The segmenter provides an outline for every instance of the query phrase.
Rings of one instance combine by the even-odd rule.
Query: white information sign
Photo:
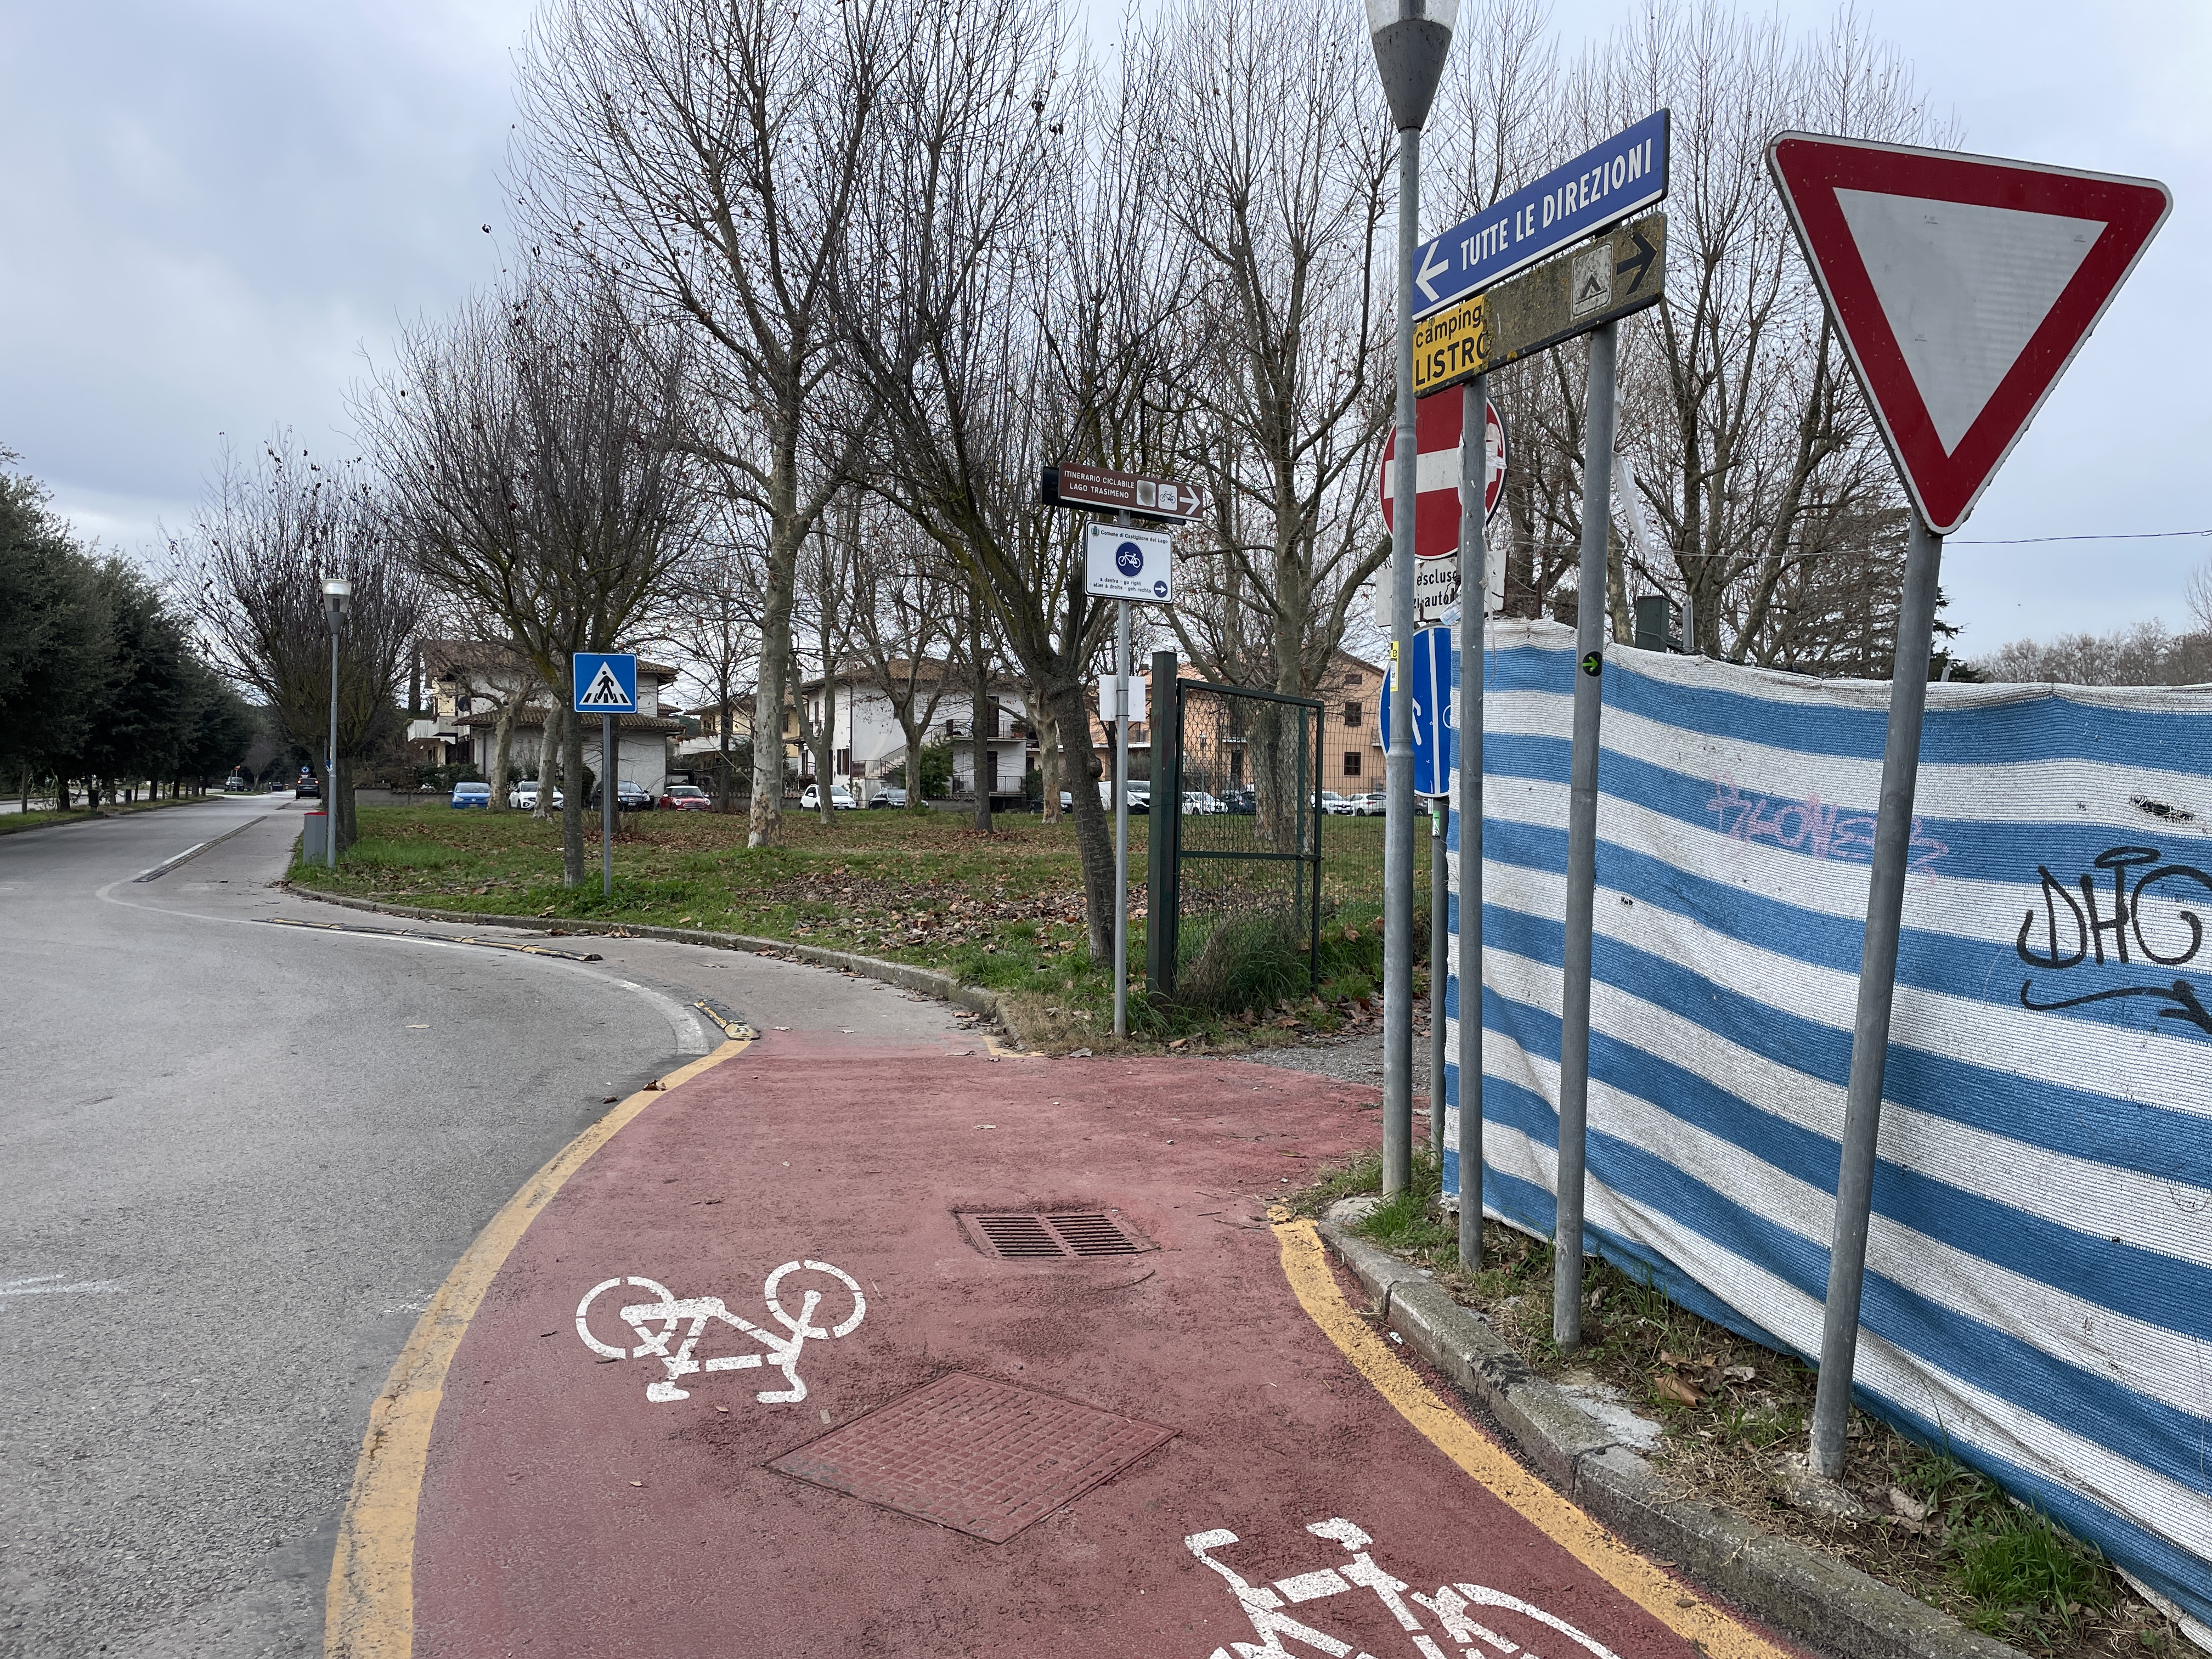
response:
[[[1086,592],[1089,596],[1158,604],[1172,603],[1170,539],[1167,535],[1133,527],[1096,523],[1086,526]]]

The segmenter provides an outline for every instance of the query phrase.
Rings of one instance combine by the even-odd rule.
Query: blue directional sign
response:
[[[1421,317],[1469,293],[1483,290],[1516,271],[1661,199],[1668,194],[1669,114],[1664,108],[1419,247],[1414,270],[1414,315]]]
[[[610,714],[635,713],[637,709],[636,658],[634,653],[576,653],[574,658],[573,710],[577,713]]]
[[[1448,796],[1456,764],[1456,705],[1452,629],[1439,627],[1420,630],[1413,635],[1411,652],[1414,793],[1427,796]],[[1381,705],[1381,733],[1386,752],[1390,740],[1394,670],[1386,673]]]

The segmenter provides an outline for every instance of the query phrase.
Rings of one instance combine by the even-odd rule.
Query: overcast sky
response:
[[[224,438],[251,447],[282,422],[316,449],[344,448],[344,394],[404,320],[441,311],[497,275],[507,227],[497,179],[514,116],[510,57],[532,15],[528,0],[0,0],[0,436],[82,532],[131,551],[186,519]],[[2182,623],[2181,582],[2212,554],[2212,538],[1975,546],[2014,538],[2212,528],[2206,487],[2212,362],[2199,313],[2212,263],[2212,5],[2182,0],[1861,0],[1860,14],[1906,52],[1936,108],[1956,110],[1968,149],[2160,178],[2175,192],[2176,211],[2100,328],[1946,555],[1944,585],[1972,654],[2024,635],[2112,628],[2154,615]],[[1624,0],[1556,0],[1555,22],[1569,50],[1627,15]],[[1832,7],[1784,0],[1783,14],[1814,24]],[[1120,0],[1092,6],[1108,34]]]

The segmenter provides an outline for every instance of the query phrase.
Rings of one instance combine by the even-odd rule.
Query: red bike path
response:
[[[1534,1509],[1471,1478],[1466,1457],[1410,1421],[1332,1336],[1291,1280],[1291,1246],[1267,1214],[1271,1198],[1379,1138],[1375,1091],[1260,1066],[1208,1059],[1048,1060],[772,1034],[653,1098],[559,1185],[490,1277],[443,1374],[412,1514],[412,1577],[342,1630],[335,1589],[331,1651],[357,1655],[753,1656],[1116,1654],[1176,1659],[1263,1653],[1687,1656],[1791,1652],[1640,1565],[1601,1577],[1595,1528],[1544,1488]],[[784,1262],[830,1263],[862,1288],[866,1314],[845,1336],[805,1341],[793,1363],[805,1400],[763,1403],[787,1378],[774,1368],[691,1372],[674,1400],[647,1397],[670,1373],[657,1354],[611,1359],[579,1334],[579,1302],[604,1281],[639,1277],[784,1334],[763,1304],[763,1281]],[[1073,1207],[1108,1212],[1148,1248],[1104,1259],[993,1260],[955,1212]],[[798,1453],[797,1468],[867,1460],[887,1481],[937,1483],[945,1513],[1001,1515],[997,1542],[769,1467]],[[616,1352],[635,1335],[618,1307],[659,1296],[623,1283],[596,1297],[586,1326]],[[780,1298],[793,1316],[805,1287],[826,1291],[812,1328],[847,1318],[852,1298],[827,1273],[797,1267]],[[1127,1467],[1062,1502],[1051,1485],[1091,1455]],[[738,1329],[710,1321],[694,1358],[763,1352]],[[955,1455],[942,1437],[981,1412],[1002,1426]],[[965,1401],[933,1416],[912,1397],[933,1382]],[[824,1437],[875,1413],[849,1454]],[[1042,1518],[1010,1513],[1040,1480]]]

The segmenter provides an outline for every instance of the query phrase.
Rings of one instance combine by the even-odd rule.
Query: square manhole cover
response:
[[[1170,1429],[1036,1391],[965,1373],[951,1373],[770,1463],[770,1468],[995,1543],[1006,1542],[1054,1510],[1107,1480],[1175,1436]]]

